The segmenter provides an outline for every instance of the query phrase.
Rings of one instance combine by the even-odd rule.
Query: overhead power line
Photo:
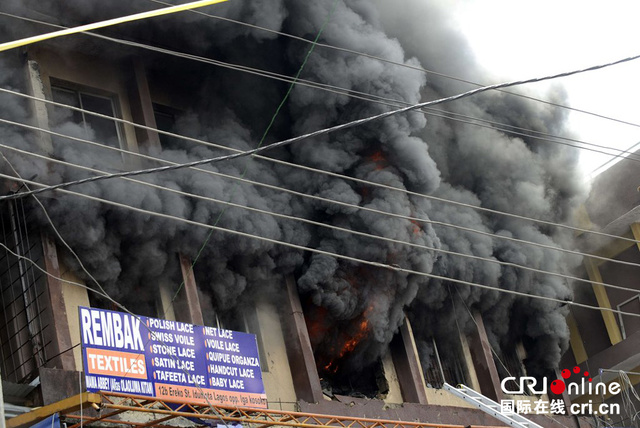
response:
[[[640,267],[640,264],[622,260],[612,259],[596,255],[535,242],[498,234],[478,230],[449,223],[426,219],[389,212],[365,206],[351,204],[337,200],[328,199],[313,195],[248,180],[216,172],[193,167],[189,167],[201,172],[216,175],[283,191],[300,196],[361,210],[417,222],[452,228],[499,239],[552,250],[620,264]],[[41,128],[16,122],[0,119],[0,123],[6,123],[64,138],[72,141],[76,141],[104,149],[115,151],[146,159],[158,161],[168,165],[165,169],[170,168],[184,167],[186,165],[105,145]],[[77,184],[95,181],[102,177],[124,177],[142,175],[139,169],[136,174],[131,174],[127,172],[111,173],[107,175],[82,179],[77,181]],[[15,195],[0,196],[0,200],[7,199],[15,199],[24,195],[29,195],[39,193],[32,190]],[[49,186],[44,190],[52,190],[50,187],[61,188],[57,185]]]
[[[640,244],[640,242],[634,239],[602,232],[529,217],[456,201],[416,192],[380,183],[373,182],[329,171],[319,169],[259,155],[254,155],[254,158],[291,167],[327,175],[361,184],[399,192],[413,196],[468,208],[479,211],[537,223],[567,229],[576,232],[598,235],[614,239],[618,239]],[[116,122],[130,125],[145,130],[195,143],[233,152],[240,153],[241,150],[195,138],[161,130],[123,119],[98,113],[80,108],[2,88],[0,88],[0,92],[3,92],[64,108],[80,112]],[[162,159],[112,147],[60,134],[51,134],[91,144],[111,150],[118,150],[124,153],[160,162],[171,163]],[[248,180],[244,181],[259,186],[264,186],[286,192],[295,192],[288,189]],[[39,131],[50,132],[48,130],[14,122],[6,121],[4,123],[20,126]],[[238,177],[230,176],[226,178],[238,180]],[[205,170],[199,170],[203,172],[212,172]]]
[[[19,258],[30,263],[46,275],[67,284],[77,286],[85,289],[103,297],[122,310],[137,319],[149,331],[149,337],[145,344],[145,348],[152,339],[156,341],[165,342],[162,338],[157,336],[154,330],[141,320],[139,316],[133,313],[121,303],[112,298],[108,293],[93,275],[89,271],[84,265],[81,259],[62,236],[43,204],[36,196],[32,196],[42,210],[46,218],[58,239],[73,256],[77,261],[82,270],[95,284],[99,288],[97,290],[84,284],[66,280],[53,275],[30,258],[19,255],[0,242],[1,246],[10,253]],[[8,159],[0,151],[0,155],[16,176],[21,179],[20,175]],[[214,414],[220,416],[219,412],[214,409],[209,399],[203,394],[203,398]],[[58,354],[59,355],[72,349],[81,344],[79,343]],[[183,366],[180,370],[188,377],[189,373]],[[196,384],[196,388],[202,393],[204,393],[200,385]],[[170,355],[173,360],[178,362],[178,356]],[[28,189],[28,184],[23,181],[23,185]],[[125,375],[129,374],[129,369],[126,370]]]
[[[310,57],[313,52],[318,41],[329,22],[331,17],[334,13],[339,0],[334,0],[332,5],[327,15],[319,29],[313,42],[307,52],[296,74],[290,84],[285,94],[276,108],[257,146],[259,148],[262,146],[281,110],[284,106],[295,86]],[[214,230],[211,229],[199,249],[191,264],[192,270],[198,261],[204,249],[212,237]],[[173,306],[178,294],[185,284],[184,278],[173,296],[170,303],[171,307]],[[228,205],[226,205],[219,213],[214,223],[214,226],[218,224],[227,209]],[[239,177],[244,178],[248,170],[248,163]],[[232,194],[235,193],[237,187],[233,187]],[[167,308],[163,308],[163,313],[166,313]]]
[[[154,17],[166,15],[223,2],[228,0],[201,0],[185,4],[159,9],[107,20],[53,32],[30,37],[0,44],[0,51],[4,51],[50,39],[89,31],[139,20],[142,20]]]
[[[232,179],[264,187],[288,192],[295,195],[356,209],[422,223],[448,227],[499,239],[552,250],[610,262],[640,267],[640,264],[622,260],[612,259],[595,255],[525,240],[469,228],[449,223],[426,219],[389,212],[365,206],[356,205],[333,199],[328,199],[313,195],[249,180],[209,170],[191,167],[200,172]],[[160,162],[172,166],[184,166],[182,164],[105,145],[80,138],[62,134],[45,129],[6,120],[0,118],[0,123],[6,123],[46,133],[55,136],[105,149]],[[0,199],[14,199],[16,195],[0,196]],[[116,173],[118,177],[128,176],[127,172]],[[95,176],[93,179],[84,179],[83,182],[97,181]],[[113,173],[107,176],[113,178]],[[30,191],[30,195],[36,191]]]
[[[421,276],[453,283],[475,287],[497,292],[555,302],[564,305],[576,306],[590,309],[636,317],[640,317],[638,313],[629,313],[609,308],[598,307],[562,299],[546,296],[526,293],[508,289],[504,289],[487,285],[423,272],[384,263],[366,260],[318,249],[243,232],[211,225],[163,213],[147,210],[113,201],[64,189],[56,189],[60,192],[129,210],[149,215],[173,220],[196,226],[212,229],[246,238],[255,239],[274,244],[314,253],[352,262],[364,264],[375,267],[387,269],[392,271]],[[43,184],[4,174],[0,174],[2,178],[18,181],[34,186],[41,186]]]
[[[266,78],[309,87],[353,98],[384,105],[396,107],[410,104],[402,100],[398,100],[322,83],[292,77],[268,71],[226,62],[148,45],[141,43],[105,36],[90,32],[83,33],[94,37],[125,45],[209,64]],[[478,118],[438,109],[417,109],[425,114],[472,125],[501,131],[513,135],[535,139],[576,148],[632,161],[640,162],[640,158],[636,158],[633,154],[629,155],[626,151],[615,148],[582,141],[572,138],[554,135],[485,119]],[[0,14],[44,25],[65,28],[61,26],[41,21],[0,12]]]
[[[242,209],[283,219],[301,222],[324,228],[330,229],[367,238],[408,246],[414,248],[476,260],[553,276],[588,284],[596,284],[611,288],[630,292],[637,294],[637,289],[601,282],[597,282],[574,276],[546,270],[534,268],[517,263],[501,261],[494,258],[482,257],[434,247],[363,232],[303,218],[252,207],[210,197],[187,192],[148,182],[127,177],[123,177],[123,179],[133,183],[184,196],[236,208]],[[28,157],[34,157],[43,161],[54,163],[99,174],[107,174],[107,172],[98,169],[76,164],[15,148],[0,143],[0,148],[7,149]]]
[[[65,183],[61,183],[18,195],[1,196],[0,200],[20,198],[28,195],[90,182],[123,176],[131,176],[168,171],[210,163],[225,161],[256,154],[295,143],[300,141],[359,126],[414,110],[465,98],[494,89],[509,87],[560,78],[613,66],[638,59],[640,55],[636,55],[611,62],[571,71],[546,76],[508,82],[475,89],[455,95],[421,103],[363,118],[311,132],[254,149],[243,151],[243,152],[169,166],[138,170],[95,177]]]
[[[421,72],[472,85],[478,87],[486,86],[486,85],[440,72],[409,64],[395,61],[351,49],[318,42],[316,46],[360,56],[401,67]],[[604,115],[534,97],[504,90],[499,89],[495,91],[560,108],[575,111],[581,113],[635,127],[640,127],[640,124],[622,120]],[[210,14],[199,10],[191,10],[190,12],[218,20],[224,21],[296,40],[306,43],[313,43],[312,40],[302,37],[233,19]],[[155,3],[165,5],[170,5],[172,4],[159,0],[147,0]]]
[[[65,183],[61,183],[25,193],[31,194],[110,178],[126,176],[132,176],[174,170],[191,166],[234,159],[294,143],[302,140],[361,125],[397,114],[445,102],[456,100],[496,88],[508,87],[528,83],[552,79],[603,68],[637,59],[639,55],[612,62],[554,75],[494,85],[469,91],[453,96],[426,102],[364,118],[320,130],[278,142],[267,146],[230,155],[222,156],[175,165],[111,174],[103,176],[92,177]],[[1,196],[0,200],[11,199],[24,196],[13,195]]]

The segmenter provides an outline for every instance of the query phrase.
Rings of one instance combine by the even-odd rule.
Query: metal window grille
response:
[[[494,354],[494,360],[501,381],[507,377],[514,377],[516,380],[508,380],[507,385],[510,390],[517,390],[519,387],[519,380],[521,377],[526,375],[523,363],[518,354],[516,348],[504,349],[499,352],[498,355]],[[525,388],[525,395],[530,395],[530,393]]]
[[[438,350],[435,340],[433,342],[434,346],[433,351],[429,356],[430,362],[428,368],[424,370],[425,381],[428,387],[439,389],[442,388],[445,382],[453,385],[462,384],[468,384],[462,351],[454,348],[445,350]]]
[[[37,376],[38,368],[47,362],[47,348],[50,343],[46,339],[45,331],[49,325],[43,325],[43,313],[46,309],[47,294],[46,281],[41,271],[37,270],[32,263],[13,254],[11,252],[34,261],[43,266],[43,251],[40,235],[29,231],[28,227],[29,221],[22,200],[4,202],[0,207],[0,239],[5,248],[0,248],[0,302],[1,306],[0,319],[0,354],[3,379],[18,383],[30,382]]]

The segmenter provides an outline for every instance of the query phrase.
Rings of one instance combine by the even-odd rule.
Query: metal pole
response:
[[[3,397],[2,378],[1,371],[0,373],[0,426],[4,427],[5,425],[4,401]]]
[[[599,369],[600,372],[606,372],[617,373],[622,372],[626,374],[635,375],[636,375],[640,376],[640,372],[636,372],[621,370],[602,369]]]
[[[442,377],[443,383],[443,384],[446,383],[446,379],[445,378],[444,373],[439,354],[436,342],[434,337],[432,337],[432,342],[434,346],[435,353],[437,360],[440,372]]]

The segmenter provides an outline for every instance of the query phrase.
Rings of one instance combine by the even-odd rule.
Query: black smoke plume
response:
[[[408,313],[421,348],[429,348],[432,338],[455,337],[474,328],[465,309],[482,312],[492,344],[498,349],[521,339],[528,352],[527,367],[535,374],[556,366],[569,341],[563,308],[554,303],[523,298],[303,252],[261,241],[215,232],[197,260],[196,275],[205,304],[222,317],[252,299],[276,295],[284,275],[294,275],[304,303],[311,337],[320,369],[329,372],[361,370],[379,359]],[[269,155],[280,159],[430,195],[557,222],[567,221],[581,196],[575,154],[565,147],[415,112],[292,145]],[[194,199],[119,180],[109,180],[77,188],[84,193],[231,229],[381,263],[507,289],[565,299],[571,295],[569,284],[556,278],[476,260],[371,239]],[[73,64],[73,49],[95,55],[127,69],[136,57],[144,62],[151,87],[190,101],[176,114],[174,132],[240,149],[255,148],[287,89],[286,83],[78,35],[42,46],[59,52],[62,63]],[[174,290],[180,284],[175,252],[195,258],[210,231],[170,220],[142,215],[69,195],[42,198],[59,229],[98,280],[117,298],[129,303],[146,298],[151,302],[161,281],[173,281]],[[188,170],[145,176],[144,181],[192,193],[310,219],[345,228],[404,241],[562,273],[576,263],[561,253],[427,223],[421,223],[303,198]],[[448,24],[446,2],[405,1],[402,8],[385,1],[338,0],[320,41],[398,62],[476,80],[483,77],[463,38]],[[570,245],[570,239],[558,230],[285,166],[250,158],[211,165],[204,168],[357,205],[556,246]],[[102,34],[294,76],[310,44],[192,13],[183,14],[101,30]],[[468,85],[346,52],[317,47],[309,58],[301,78],[412,103],[469,90]],[[264,143],[387,111],[391,107],[296,85]],[[333,8],[331,0],[253,2],[236,0],[205,9],[210,13],[313,39]],[[490,93],[440,107],[449,111],[548,133],[566,134],[564,110],[498,93]],[[4,1],[1,11],[71,26],[155,8],[157,3],[141,0],[108,7],[95,0],[47,1],[34,2]],[[52,143],[52,157],[105,170],[118,170],[131,159],[56,137]],[[88,173],[54,164],[49,165],[3,150],[20,173],[47,183],[75,180]],[[158,152],[139,140],[140,150],[178,163],[227,153],[207,146],[180,143]],[[94,131],[77,124],[70,112],[49,109],[51,127],[61,133],[92,139]],[[3,69],[3,86],[25,91],[23,51],[15,52]],[[40,136],[3,125],[2,143],[41,153]],[[48,30],[44,27],[1,16],[3,41]],[[5,95],[1,102],[2,117],[25,121],[32,120],[25,101]],[[559,103],[566,101],[560,87],[545,95]],[[64,262],[77,272],[78,266],[70,256]]]

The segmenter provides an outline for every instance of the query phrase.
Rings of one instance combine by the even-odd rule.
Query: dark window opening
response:
[[[333,373],[320,369],[321,376],[320,379],[322,389],[324,394],[332,398],[336,395],[340,395],[364,398],[375,398],[382,399],[389,393],[389,386],[385,374],[383,365],[381,359],[377,359],[373,363],[353,371],[348,371],[344,370],[339,373]]]
[[[383,398],[388,392],[389,388],[380,358],[373,358],[377,355],[376,346],[370,339],[370,326],[364,314],[349,320],[338,320],[333,318],[326,308],[316,306],[308,300],[303,302],[303,310],[318,372],[324,393],[331,397],[335,394],[372,398]]]
[[[181,113],[179,110],[159,104],[153,103],[153,107],[157,130],[174,133],[178,133],[176,126],[177,120]],[[197,144],[180,138],[170,136],[162,133],[158,133],[159,139],[163,150],[182,150],[187,151]]]
[[[48,296],[44,274],[28,260],[34,261],[40,268],[44,269],[42,242],[39,234],[28,227],[30,220],[22,200],[4,202],[0,207],[0,240],[8,249],[0,248],[0,303],[2,307],[0,311],[0,368],[3,380],[19,383],[27,383],[38,376],[38,368],[45,365],[53,352],[48,349],[52,344],[50,338],[54,333],[48,323],[51,315],[48,303]]]
[[[122,309],[108,299],[91,291],[88,291],[88,298],[90,307],[94,308],[103,309],[122,312]]]
[[[513,391],[519,389],[519,380],[521,377],[526,375],[523,363],[515,347],[512,347],[507,349],[503,349],[499,352],[493,354],[495,364],[501,381],[508,377],[514,377],[515,380],[511,379],[506,384],[506,388]],[[531,395],[530,391],[525,388],[525,395]]]
[[[119,148],[123,139],[120,125],[115,121],[83,112],[55,106],[52,110],[52,126],[59,127],[70,121],[83,127],[85,133],[84,138],[106,145]],[[111,117],[119,117],[119,108],[115,96],[106,93],[99,90],[80,88],[70,83],[54,81],[51,87],[53,101],[79,108]]]
[[[456,385],[460,384],[469,385],[466,366],[461,345],[450,344],[446,347],[438,344],[438,341],[432,338],[431,341],[424,342],[420,342],[418,353],[421,361],[426,387],[438,389],[442,388],[445,382],[451,385]]]

